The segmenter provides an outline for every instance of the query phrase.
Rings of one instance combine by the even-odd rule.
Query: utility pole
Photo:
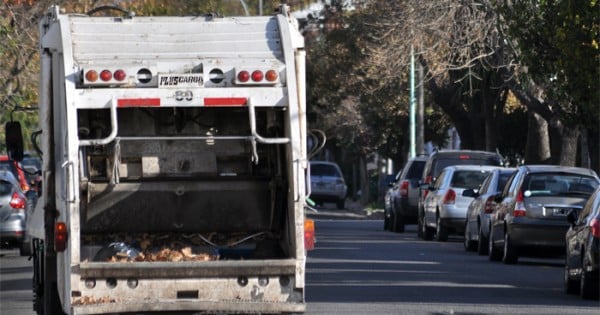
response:
[[[411,45],[410,58],[410,89],[409,112],[409,118],[410,140],[410,151],[409,158],[412,158],[416,156],[415,148],[416,140],[415,142],[416,134],[415,117],[416,115],[415,110],[416,106],[415,105],[416,101],[415,94],[415,71],[414,50],[413,45]]]

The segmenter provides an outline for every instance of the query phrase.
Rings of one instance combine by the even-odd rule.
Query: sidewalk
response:
[[[335,204],[331,203],[326,203],[321,207],[315,207],[318,213],[308,210],[306,212],[307,216],[314,219],[329,219],[364,220],[383,220],[383,209],[367,209],[358,202],[350,200],[346,200],[346,208],[341,210],[336,208]]]

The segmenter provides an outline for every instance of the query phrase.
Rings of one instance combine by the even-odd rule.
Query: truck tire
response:
[[[63,311],[60,303],[60,299],[58,294],[56,282],[46,282],[44,285],[44,291],[42,299],[43,299],[43,310],[42,315],[67,315]]]

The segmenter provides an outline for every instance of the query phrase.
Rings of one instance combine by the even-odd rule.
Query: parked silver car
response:
[[[336,163],[323,161],[310,161],[310,182],[311,192],[309,197],[318,204],[320,205],[326,202],[335,202],[338,209],[344,209],[347,190],[347,186],[341,171],[339,167]]]
[[[2,246],[13,247],[19,247],[21,255],[30,255],[30,245],[26,240],[26,221],[28,210],[31,205],[30,202],[22,190],[18,181],[10,171],[0,170],[0,242]]]
[[[428,190],[424,203],[423,229],[422,233],[424,240],[431,240],[435,236],[436,241],[447,241],[449,233],[463,233],[467,208],[473,199],[473,197],[463,196],[464,189],[479,189],[483,181],[491,171],[498,167],[492,166],[462,165],[456,165],[445,168],[432,185],[424,184],[422,188]]]
[[[515,168],[498,168],[491,171],[482,184],[479,190],[469,189],[463,191],[463,196],[473,197],[474,199],[469,205],[467,209],[465,228],[465,233],[464,246],[467,251],[472,251],[476,250],[481,255],[486,255],[488,251],[488,241],[490,226],[490,216],[494,209],[496,204],[495,200],[498,194],[501,193],[509,178],[516,170]]]
[[[488,254],[491,260],[501,260],[507,264],[517,263],[519,256],[524,255],[536,254],[533,250],[543,249],[545,254],[555,252],[559,254],[565,254],[565,235],[569,226],[565,216],[572,210],[579,212],[586,201],[599,184],[600,180],[594,171],[584,168],[549,165],[525,165],[517,168],[517,172],[511,176],[501,195],[496,199],[498,203],[491,217],[491,225]]]
[[[405,224],[416,222],[418,210],[419,190],[419,183],[427,158],[423,156],[418,156],[408,160],[401,172],[398,175],[391,189],[389,197],[389,212],[385,211],[384,226],[389,221],[388,227],[391,231],[400,233],[405,231]]]

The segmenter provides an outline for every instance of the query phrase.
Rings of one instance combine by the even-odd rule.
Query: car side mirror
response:
[[[24,156],[23,147],[23,139],[22,135],[21,126],[19,122],[14,121],[10,121],[5,124],[5,142],[7,150],[8,155],[10,159],[18,161],[22,161]]]
[[[578,219],[578,215],[577,211],[572,209],[567,214],[566,218],[568,223],[574,226]]]

